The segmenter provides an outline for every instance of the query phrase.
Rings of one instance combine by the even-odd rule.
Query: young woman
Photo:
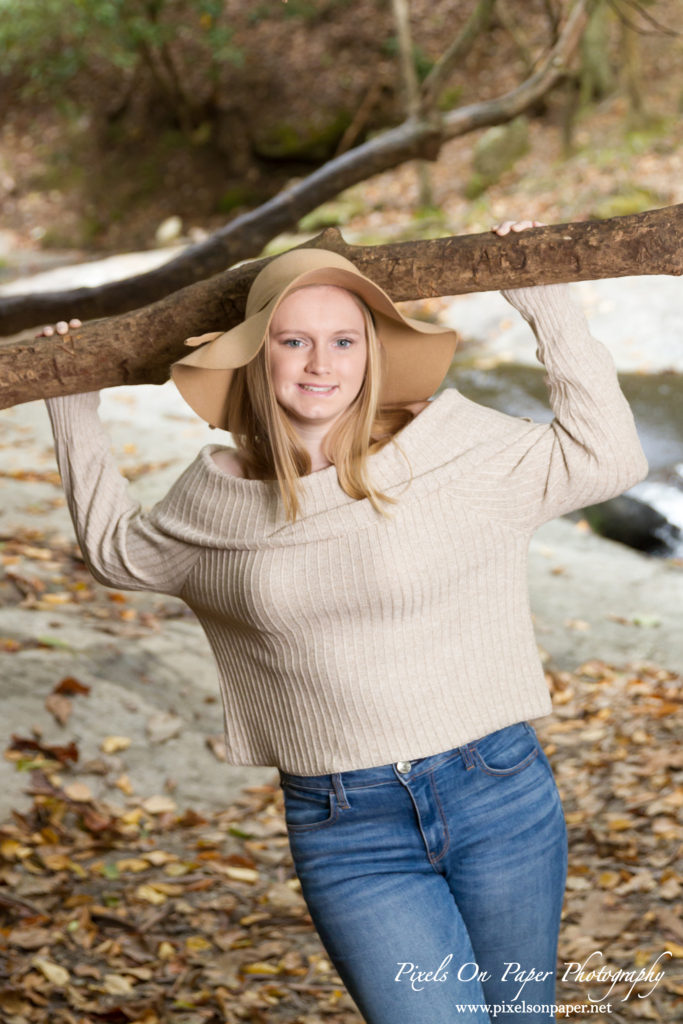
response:
[[[504,293],[534,329],[555,419],[542,425],[483,408],[450,389],[428,402],[445,376],[456,343],[453,332],[403,317],[385,293],[335,253],[303,249],[273,259],[252,283],[244,323],[225,333],[190,340],[193,351],[173,366],[173,376],[186,401],[209,423],[230,430],[235,447],[207,446],[155,508],[143,513],[128,497],[97,416],[97,393],[49,400],[59,466],[79,542],[95,578],[117,588],[147,588],[179,596],[196,612],[215,654],[223,697],[228,761],[279,767],[294,864],[312,917],[332,961],[368,1024],[438,1024],[553,1020],[557,942],[566,868],[566,831],[552,772],[528,721],[549,712],[550,702],[533,635],[527,595],[526,556],[530,534],[542,521],[615,495],[642,478],[647,468],[610,355],[592,336],[564,286],[530,288]]]

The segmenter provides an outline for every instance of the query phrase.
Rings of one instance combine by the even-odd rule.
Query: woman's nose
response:
[[[325,373],[329,372],[329,360],[328,353],[325,347],[314,345],[310,350],[306,368],[309,372],[318,373]]]

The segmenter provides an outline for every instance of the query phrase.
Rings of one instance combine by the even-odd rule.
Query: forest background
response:
[[[347,1024],[359,1020],[313,934],[289,860],[279,794],[269,771],[230,782],[217,726],[215,681],[202,636],[177,602],[105,591],[91,582],[71,538],[50,453],[32,405],[1,415],[5,514],[0,531],[1,682],[6,719],[5,823],[0,828],[0,1016],[14,1024],[50,1019],[60,1024],[137,1021],[141,1024],[234,1024],[238,1021]],[[325,164],[404,121],[411,100],[394,7],[388,0],[74,0],[0,0],[0,280],[121,252],[197,243]],[[611,217],[683,202],[683,29],[679,0],[594,2],[581,46],[548,92],[502,132],[485,128],[444,143],[435,161],[407,163],[359,182],[270,241],[269,252],[287,247],[332,224],[351,242],[371,243],[483,231],[506,216],[530,216],[550,223]],[[556,712],[538,729],[558,777],[570,828],[571,862],[559,960],[580,962],[598,950],[611,968],[644,973],[659,959],[660,983],[621,981],[612,992],[612,1021],[676,1020],[683,1002],[683,882],[680,867],[683,760],[673,740],[680,729],[680,663],[607,663],[602,653],[619,630],[655,637],[649,647],[664,652],[664,613],[648,607],[629,623],[607,607],[601,627],[574,616],[557,623],[567,638],[564,660],[545,659]],[[441,114],[507,94],[539,68],[572,5],[560,0],[410,0],[410,48],[419,88],[476,11],[481,19],[440,87],[436,107]],[[543,536],[533,556],[553,586],[574,588],[613,573],[625,590],[652,570],[644,556],[603,557],[605,542],[587,535],[584,524],[557,523]],[[150,456],[143,435],[156,429],[145,408],[146,388],[138,401],[122,393],[113,438],[125,471],[144,498],[178,473],[176,460]],[[588,1019],[588,997],[605,999],[609,985],[589,986],[575,973],[561,979],[557,994],[577,1019]],[[175,410],[168,410],[166,448],[195,439]],[[668,559],[653,576],[661,595],[680,578],[680,560]],[[441,302],[422,303],[424,315],[437,315]],[[24,527],[5,529],[21,513]]]

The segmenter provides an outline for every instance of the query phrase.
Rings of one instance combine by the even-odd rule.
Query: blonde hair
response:
[[[311,458],[276,399],[271,381],[267,338],[255,358],[234,372],[228,398],[234,423],[232,434],[248,479],[277,480],[287,519],[294,522],[300,510],[299,479],[311,472]],[[378,512],[386,515],[386,503],[393,504],[395,499],[379,491],[370,480],[368,456],[382,448],[414,415],[407,409],[380,409],[379,404],[382,376],[382,352],[371,311],[364,301],[353,292],[347,292],[358,304],[363,315],[367,344],[367,359],[365,375],[360,391],[325,438],[323,453],[336,468],[340,487],[351,497],[358,500],[367,498]]]

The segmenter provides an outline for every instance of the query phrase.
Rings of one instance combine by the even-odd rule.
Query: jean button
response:
[[[411,762],[407,761],[400,761],[396,763],[396,768],[399,773],[404,774],[408,773],[411,769]]]

